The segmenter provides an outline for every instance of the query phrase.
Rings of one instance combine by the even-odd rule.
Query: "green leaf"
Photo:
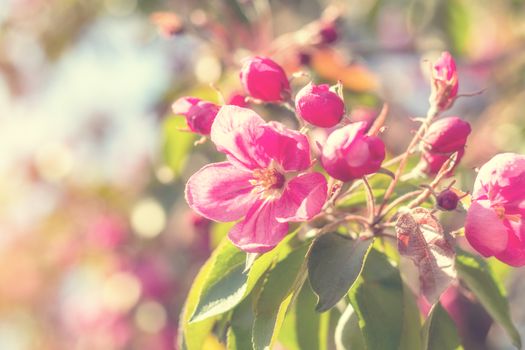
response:
[[[179,176],[184,168],[188,154],[192,148],[195,137],[193,133],[179,130],[181,129],[188,128],[184,118],[170,116],[165,119],[163,129],[163,157],[166,164],[173,171],[175,176]]]
[[[456,327],[454,322],[443,308],[440,303],[436,303],[433,307],[427,319],[426,320],[422,329],[422,338],[424,347],[421,349],[428,350],[449,350],[462,349]]]
[[[202,294],[191,318],[189,322],[197,322],[212,316],[215,316],[230,310],[239,302],[240,302],[246,291],[247,285],[247,274],[242,273],[244,267],[245,253],[241,251],[225,239],[216,250],[217,255],[209,272],[206,277],[202,290]]]
[[[320,334],[320,324],[321,322],[319,313],[315,312],[315,307],[317,300],[317,298],[312,291],[308,282],[306,282],[298,295],[295,305],[296,314],[295,325],[299,348],[302,350],[315,350],[320,349],[322,343],[326,344],[326,341],[322,341],[322,334]]]
[[[259,279],[274,262],[284,258],[292,251],[291,241],[295,234],[289,234],[278,246],[269,252],[262,255],[255,261],[249,271],[245,271],[246,254],[235,247],[234,247],[226,237],[218,248],[218,256],[214,263],[212,268],[206,279],[198,304],[191,318],[190,322],[198,322],[207,318],[212,317],[231,310],[243,300],[253,288]]]
[[[197,305],[200,294],[201,294],[206,281],[206,278],[210,271],[217,257],[219,250],[216,250],[208,260],[202,267],[194,280],[187,297],[181,316],[179,334],[180,348],[184,350],[201,350],[207,335],[211,332],[215,320],[212,318],[199,323],[189,324],[190,317]]]
[[[496,278],[487,262],[480,258],[464,251],[458,250],[456,260],[456,268],[460,277],[474,294],[493,319],[503,327],[517,348],[521,348],[521,339],[519,334],[511,319],[510,315],[508,302],[506,298],[503,286],[498,283]]]
[[[351,304],[349,304],[341,316],[338,322],[335,333],[336,349],[339,350],[345,350],[364,349],[366,348],[364,339],[361,330],[359,326],[359,321],[358,317],[353,308]]]
[[[279,333],[287,311],[293,299],[295,293],[297,293],[302,284],[306,275],[304,262],[306,253],[308,246],[305,246],[290,253],[288,257],[277,264],[272,270],[268,271],[267,279],[257,299],[255,307],[255,320],[253,326],[253,336],[252,341],[254,350],[265,349],[269,349]]]
[[[399,350],[418,350],[422,349],[422,342],[420,334],[421,324],[421,314],[417,305],[415,296],[407,285],[403,282],[403,327],[401,337],[401,342]]]
[[[392,266],[384,254],[372,249],[369,253],[362,273],[352,288],[349,293],[350,301],[359,319],[359,325],[363,334],[367,350],[386,350],[399,348],[403,326],[403,290],[401,278],[398,270]]]
[[[227,342],[227,349],[230,350],[252,349],[252,327],[255,316],[253,310],[253,298],[251,297],[254,293],[250,293],[250,297],[245,298],[234,310],[231,319],[231,326],[228,331]]]
[[[317,238],[313,244],[308,257],[308,276],[312,288],[319,298],[316,308],[317,311],[322,312],[331,308],[340,300],[345,296],[362,271],[364,261],[373,241],[372,239],[363,240],[359,239],[355,240],[346,237],[335,233],[328,233]]]

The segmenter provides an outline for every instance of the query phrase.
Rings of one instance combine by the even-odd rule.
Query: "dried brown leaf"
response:
[[[435,303],[441,294],[449,285],[452,280],[456,278],[456,270],[454,265],[455,257],[455,253],[450,236],[445,234],[441,225],[435,216],[428,209],[422,208],[416,208],[408,212],[400,215],[396,224],[396,230],[398,241],[398,249],[400,254],[407,257],[413,261],[418,268],[421,292],[430,303]]]

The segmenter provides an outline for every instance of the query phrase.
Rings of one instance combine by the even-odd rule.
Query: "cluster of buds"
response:
[[[306,222],[322,214],[333,194],[327,183],[352,182],[379,171],[385,158],[385,145],[369,121],[359,121],[346,115],[345,103],[337,88],[311,82],[298,91],[294,100],[288,78],[283,68],[270,58],[257,56],[245,60],[240,73],[240,81],[245,93],[237,93],[223,107],[196,98],[184,97],[174,102],[173,111],[186,117],[190,130],[203,135],[208,135],[218,150],[226,155],[226,161],[207,165],[189,178],[185,193],[187,202],[194,211],[204,218],[221,222],[238,221],[229,233],[230,240],[242,250],[252,253],[263,253],[274,248],[287,233],[291,222]],[[525,194],[518,189],[525,174],[525,161],[522,156],[506,154],[497,157],[482,168],[473,192],[473,203],[468,212],[466,234],[471,245],[486,256],[494,256],[512,265],[525,265],[525,254],[521,248],[521,211],[519,201],[525,201]],[[468,136],[471,132],[470,124],[455,115],[434,120],[452,104],[457,95],[458,84],[454,61],[448,53],[444,53],[433,68],[431,106],[429,115],[414,138],[414,145],[420,144],[421,160],[418,169],[435,178],[429,187],[431,194],[440,179],[451,175],[464,153]],[[288,128],[276,121],[265,122],[256,112],[247,107],[245,94],[254,102],[294,106],[299,125],[308,124],[299,131]],[[461,197],[450,187],[435,195],[438,208],[447,211],[456,210]],[[329,132],[328,137],[318,145],[317,159],[313,159],[310,145],[315,143],[308,134],[316,128]],[[401,162],[382,202],[387,202],[406,162]],[[371,216],[380,217],[384,204]],[[412,153],[410,145],[404,159]],[[494,240],[482,232],[490,232]]]

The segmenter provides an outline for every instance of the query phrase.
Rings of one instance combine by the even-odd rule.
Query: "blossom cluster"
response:
[[[245,94],[236,94],[223,106],[191,97],[180,98],[173,105],[173,113],[186,116],[189,130],[210,138],[217,150],[227,156],[225,161],[206,165],[188,180],[185,193],[188,204],[196,212],[206,218],[221,222],[236,222],[227,236],[238,248],[251,253],[263,253],[274,248],[289,231],[289,223],[306,222],[326,214],[343,184],[361,180],[366,181],[366,177],[381,171],[394,177],[379,209],[369,214],[374,220],[368,225],[376,224],[386,215],[383,211],[389,200],[410,155],[419,149],[420,163],[414,170],[435,179],[432,186],[453,175],[454,170],[464,154],[471,127],[468,122],[456,116],[441,116],[451,107],[458,96],[458,76],[454,59],[446,52],[432,65],[430,106],[429,113],[403,156],[395,174],[381,167],[386,157],[385,144],[380,136],[382,121],[377,125],[364,121],[352,122],[350,107],[345,104],[340,86],[310,82],[294,94],[286,71],[271,58],[259,56],[246,59],[240,72],[240,80]],[[521,213],[525,207],[525,193],[522,189],[525,176],[525,157],[512,154],[497,155],[482,168],[475,185],[465,227],[466,236],[472,247],[485,256],[494,256],[510,265],[524,265],[525,259]],[[297,129],[292,129],[277,121],[266,121],[249,107],[247,101],[259,104],[277,104],[292,110],[297,120]],[[456,210],[462,197],[450,186],[435,196],[436,210]],[[313,139],[312,132],[315,128],[324,130],[328,135],[322,143]],[[435,193],[433,188],[423,193]],[[429,198],[424,196],[417,204]]]

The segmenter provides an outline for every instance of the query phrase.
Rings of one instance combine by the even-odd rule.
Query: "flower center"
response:
[[[503,206],[499,205],[495,205],[494,207],[493,205],[493,209],[496,213],[500,220],[502,220],[506,219],[510,221],[516,222],[520,222],[521,218],[522,217],[518,214],[506,214],[505,209]]]
[[[274,168],[269,168],[265,169],[257,169],[252,172],[253,178],[250,182],[254,187],[253,192],[259,194],[262,198],[274,197],[280,194],[280,190],[283,188],[285,181],[284,175],[279,172]]]

